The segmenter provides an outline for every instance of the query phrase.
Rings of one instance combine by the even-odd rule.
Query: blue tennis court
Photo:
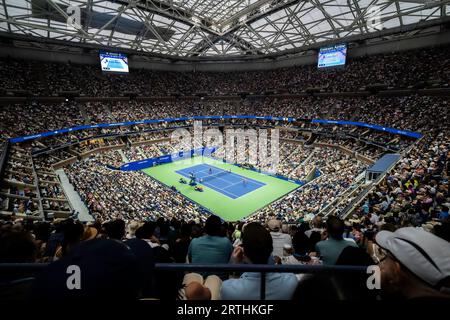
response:
[[[235,199],[266,185],[264,183],[245,177],[235,173],[226,171],[224,170],[208,164],[201,164],[182,169],[175,172],[189,179],[192,172],[194,174],[198,183],[223,194],[233,199]],[[199,183],[199,179],[203,179],[203,181]]]

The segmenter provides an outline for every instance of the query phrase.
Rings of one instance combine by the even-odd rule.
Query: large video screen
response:
[[[103,72],[128,73],[129,71],[128,64],[128,60],[126,55],[121,53],[114,53],[102,51],[98,54],[100,54],[100,58],[101,66]]]
[[[318,68],[332,67],[336,66],[345,65],[346,61],[347,49],[347,44],[339,44],[336,45],[320,48],[318,59]]]

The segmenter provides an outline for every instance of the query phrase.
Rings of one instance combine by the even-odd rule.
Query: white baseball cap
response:
[[[419,228],[409,227],[399,229],[394,232],[384,231],[377,232],[376,241],[379,246],[387,250],[406,267],[417,276],[426,282],[433,286],[450,276],[450,242],[438,237],[431,233]]]

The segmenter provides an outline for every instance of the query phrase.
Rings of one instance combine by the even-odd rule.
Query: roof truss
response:
[[[384,0],[187,0],[117,0],[113,1],[97,0],[0,0],[0,31],[16,35],[21,35],[142,51],[149,53],[178,57],[184,57],[242,55],[271,55],[296,50],[330,41],[344,41],[347,37],[368,35],[384,30],[407,26],[411,27],[429,21],[446,20],[450,14],[450,0],[408,0],[404,1]],[[66,23],[73,15],[69,8],[79,7],[79,26]]]

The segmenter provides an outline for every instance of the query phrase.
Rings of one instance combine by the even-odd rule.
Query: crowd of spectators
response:
[[[196,205],[179,194],[151,179],[142,172],[124,172],[110,169],[106,166],[117,161],[117,152],[114,151],[96,155],[84,160],[72,164],[66,169],[69,179],[95,218],[107,219],[120,218],[128,221],[134,219],[156,219],[160,217],[174,217],[179,218],[183,216],[202,221],[203,217],[202,210]]]
[[[19,146],[12,146],[10,150],[10,156],[5,169],[5,174],[2,186],[3,195],[1,199],[1,203],[0,210],[6,213],[10,213],[14,215],[23,215],[39,217],[44,213],[50,213],[61,212],[70,213],[72,210],[62,189],[59,181],[54,172],[47,166],[41,162],[37,163],[32,157],[29,149],[23,149]],[[42,209],[39,208],[41,203]]]
[[[12,287],[14,294],[8,298],[31,296],[35,299],[63,299],[69,296],[65,284],[65,268],[75,260],[88,270],[88,285],[83,297],[183,299],[258,299],[260,275],[256,273],[230,274],[224,272],[170,273],[153,270],[154,263],[217,263],[367,265],[378,263],[382,273],[382,290],[373,293],[362,287],[359,278],[325,277],[285,273],[267,273],[266,298],[299,300],[339,298],[373,298],[378,295],[384,298],[448,298],[450,271],[450,193],[448,185],[450,167],[449,98],[414,94],[397,97],[374,95],[351,97],[322,97],[307,95],[294,98],[271,97],[246,99],[166,99],[84,103],[68,101],[51,104],[32,102],[3,106],[0,112],[1,143],[9,138],[80,125],[199,115],[229,115],[244,114],[312,119],[317,118],[357,121],[419,132],[425,135],[419,141],[364,128],[312,124],[309,120],[286,123],[276,121],[236,119],[205,122],[206,126],[278,127],[282,129],[280,148],[281,161],[276,173],[308,183],[238,223],[223,222],[183,196],[140,172],[122,172],[114,169],[126,161],[136,161],[177,151],[168,140],[173,126],[192,126],[192,121],[88,129],[11,146],[0,191],[0,262],[52,262],[39,277],[18,289],[2,274],[0,297]],[[270,91],[297,93],[313,87],[326,92],[359,91],[375,83],[395,88],[428,87],[448,88],[450,74],[447,47],[352,59],[345,68],[322,71],[312,66],[266,71],[221,73],[178,73],[132,70],[129,76],[103,75],[92,66],[68,64],[40,63],[38,73],[33,62],[0,59],[0,94],[12,95],[31,94],[52,96],[62,91],[75,91],[88,96],[111,96],[129,91],[142,96],[205,93],[209,95],[237,94],[243,91],[257,92]],[[70,207],[54,169],[67,159],[73,159],[64,168],[69,180],[96,220],[92,224],[70,219],[27,219],[40,212],[70,212]],[[357,183],[369,164],[386,152],[395,150],[402,153],[402,159],[361,202],[354,205],[350,215],[341,215],[341,209],[348,206],[365,187]],[[322,210],[346,194],[353,195],[336,204],[335,215],[323,216]],[[369,162],[357,160],[357,154],[366,156]],[[266,169],[260,162],[255,168]],[[114,290],[106,283],[115,283]]]
[[[304,91],[309,88],[318,88],[325,91],[358,91],[374,84],[381,84],[387,87],[401,88],[418,87],[449,87],[448,47],[441,47],[388,54],[368,56],[350,59],[345,68],[323,70],[311,65],[265,71],[237,72],[166,72],[131,68],[129,75],[123,76],[102,74],[99,67],[92,65],[62,64],[6,59],[0,60],[0,89],[7,92],[28,91],[33,94],[51,96],[63,91],[76,91],[87,96],[115,96],[128,92],[149,96],[156,95],[206,93],[210,95],[227,94],[238,94],[242,92],[253,92],[278,91],[295,93]]]
[[[448,210],[450,204],[448,180],[450,171],[450,143],[449,136],[444,130],[433,136],[429,136],[421,141],[419,145],[415,146],[408,155],[401,160],[394,169],[368,196],[351,219],[357,222],[373,216],[375,222],[379,220],[394,221],[400,225],[425,226],[430,229],[437,223],[448,218]]]
[[[200,115],[247,114],[261,116],[269,115],[283,117],[290,116],[299,119],[311,119],[350,120],[391,127],[397,129],[424,132],[441,119],[445,120],[448,115],[449,101],[447,97],[438,97],[414,95],[403,97],[379,97],[375,95],[366,97],[352,97],[342,98],[304,97],[284,99],[269,98],[252,101],[242,100],[234,102],[235,108],[227,109],[228,100],[219,100],[214,102],[193,102],[189,100],[158,101],[94,102],[85,103],[71,102],[52,104],[30,103],[6,105],[0,110],[2,139],[33,134],[90,123],[92,124],[113,122],[122,122],[130,120],[159,119],[174,117]],[[157,128],[163,128],[174,125],[192,125],[191,121],[175,123],[164,123],[126,127],[121,126],[109,128],[73,131],[66,135],[59,135],[50,139],[58,139],[60,143],[79,140],[98,134],[113,134],[129,131],[141,131]],[[403,142],[396,143],[390,136],[370,131],[360,137],[370,141],[401,147]],[[331,129],[335,132],[341,130],[321,125],[313,125],[307,121],[295,124],[305,129],[318,130]],[[225,123],[249,125],[256,123],[261,125],[274,124],[269,122],[233,119]],[[366,130],[359,130],[353,133],[359,136]],[[222,107],[210,109],[211,104]],[[348,132],[354,128],[344,128]],[[291,123],[285,126],[292,127]]]
[[[11,275],[2,274],[0,295],[7,300],[18,300],[61,301],[69,298],[89,300],[98,297],[119,300],[150,298],[166,300],[235,300],[260,299],[260,274],[255,272],[234,273],[213,271],[184,273],[154,270],[155,263],[231,264],[288,265],[348,265],[365,267],[378,264],[381,271],[381,286],[376,290],[368,290],[365,273],[342,274],[266,273],[265,299],[293,299],[302,302],[320,300],[430,299],[448,301],[450,243],[447,234],[450,229],[449,220],[430,229],[414,228],[409,224],[398,225],[395,220],[373,225],[367,221],[351,225],[335,216],[324,217],[317,215],[311,220],[288,225],[277,219],[271,219],[266,222],[228,223],[213,215],[203,221],[160,217],[154,220],[132,220],[127,223],[119,218],[82,224],[71,219],[50,222],[18,220],[0,220],[0,262],[52,262],[36,276],[19,281]],[[75,262],[83,271],[82,290],[68,290],[66,268]]]
[[[267,99],[263,101],[242,102],[243,113],[291,115],[301,118],[306,117],[321,117],[356,120],[374,123],[373,118],[383,124],[403,129],[417,130],[431,136],[440,130],[449,130],[442,125],[448,117],[448,99],[439,97],[415,96],[396,98],[385,98],[370,96],[362,98],[332,98],[318,99],[314,98],[288,99]],[[317,168],[321,168],[314,162],[319,155],[310,158],[311,162],[305,161],[312,151],[296,129],[316,131],[319,136],[317,142],[342,146],[357,154],[363,155],[374,161],[390,148],[396,146],[401,151],[412,144],[414,140],[366,129],[356,129],[350,126],[338,127],[301,122],[287,125],[281,135],[282,139],[292,139],[301,140],[299,144],[287,141],[281,141],[281,160],[277,173],[300,181]],[[105,147],[121,147],[129,161],[139,160],[176,151],[166,142],[160,142],[156,145],[133,145],[133,144],[170,137],[171,130],[155,132],[151,131],[143,132],[148,126],[140,126],[93,129],[72,132],[68,134],[35,140],[31,144],[21,145],[23,152],[27,153],[49,149],[64,143],[74,143],[70,148],[57,149],[48,154],[34,158],[36,169],[46,171],[52,171],[52,166],[64,160],[76,157],[86,156],[90,153]],[[121,104],[101,103],[91,103],[85,106],[71,104],[63,105],[43,105],[35,106],[34,121],[27,125],[27,131],[16,131],[12,125],[5,128],[6,137],[43,131],[40,123],[50,123],[50,128],[67,127],[64,116],[54,117],[54,122],[47,121],[53,112],[68,112],[70,118],[68,125],[113,121],[134,120],[151,117],[145,115],[152,110],[145,102],[131,102],[125,113]],[[309,204],[301,199],[297,201],[297,196],[287,197],[288,204],[281,201],[283,212],[288,212],[300,202],[299,212],[318,212],[351,184],[346,176],[341,188],[339,183],[315,195]],[[11,157],[6,168],[7,177],[23,182],[34,182],[33,170],[19,163],[25,158],[20,153],[18,157]],[[159,102],[156,117],[163,117],[187,114],[190,105],[182,100],[175,102]],[[26,114],[30,109],[14,109],[8,106],[3,110],[6,121],[20,123],[19,118],[29,122]],[[281,125],[281,123],[271,123],[267,121],[233,119],[223,124],[251,126],[256,125]],[[184,121],[177,123],[151,124],[148,129],[168,129],[173,125],[192,125],[193,121]],[[124,158],[117,156],[114,160],[102,164],[117,167],[124,163]],[[24,195],[30,193],[29,189],[11,189],[7,192]],[[230,104],[224,100],[223,105],[219,102],[209,102],[204,105],[226,106]],[[316,183],[326,180],[332,174],[322,176]],[[324,181],[323,185],[334,184],[337,178],[330,181]],[[227,107],[210,111],[214,114]],[[206,124],[215,125],[214,120],[209,120]],[[10,170],[14,167],[21,166],[21,170]],[[98,116],[93,121],[90,113]],[[49,186],[40,189],[46,193]],[[298,215],[293,215],[292,220],[298,219]],[[46,201],[57,208],[56,203]],[[11,201],[6,207],[13,208]],[[123,134],[127,134],[126,138],[120,138]],[[198,112],[206,111],[199,107]],[[315,187],[314,184],[304,189]],[[120,118],[126,114],[127,118]]]
[[[132,147],[124,152],[128,160],[133,161],[143,160],[160,156],[163,154],[160,148],[169,145],[168,143],[158,143],[160,144],[155,144],[138,146]]]
[[[267,206],[249,218],[251,220],[256,220],[265,221],[271,218],[276,218],[286,222],[294,222],[309,219],[320,212],[325,206],[335,200],[342,192],[351,187],[355,179],[365,169],[366,165],[352,157],[343,153],[337,149],[331,148],[314,148],[314,153],[304,166],[307,173],[311,173],[311,170],[317,170],[316,175],[320,175],[315,179],[281,199]]]

